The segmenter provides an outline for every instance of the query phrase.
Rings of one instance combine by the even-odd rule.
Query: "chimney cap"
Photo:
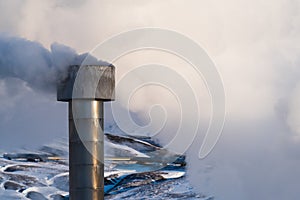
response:
[[[66,102],[70,101],[74,99],[86,99],[104,101],[109,101],[114,100],[115,78],[115,68],[112,64],[104,66],[100,65],[75,65],[69,66],[66,78],[58,82],[57,87],[57,100]]]

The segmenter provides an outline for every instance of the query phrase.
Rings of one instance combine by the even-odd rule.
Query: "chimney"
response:
[[[68,102],[69,106],[69,180],[70,184],[69,188],[70,196],[70,200],[104,200],[104,164],[103,123],[104,119],[103,112],[103,102],[114,100],[114,93],[115,81],[114,79],[115,69],[113,65],[106,66],[90,65],[82,66],[70,66],[68,72],[66,79],[59,82],[57,88],[57,101]]]

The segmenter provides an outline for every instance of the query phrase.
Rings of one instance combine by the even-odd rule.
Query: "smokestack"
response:
[[[83,65],[85,66],[70,66],[68,72],[67,78],[59,83],[57,87],[57,101],[69,102],[69,183],[70,181],[69,190],[71,200],[104,200],[104,166],[103,121],[103,101],[110,101],[114,99],[114,88],[115,84],[114,75],[115,71],[114,66]]]

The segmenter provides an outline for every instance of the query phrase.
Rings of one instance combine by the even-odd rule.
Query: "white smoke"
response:
[[[56,88],[57,82],[66,77],[67,73],[68,65],[80,65],[84,59],[87,64],[92,64],[107,65],[108,63],[98,60],[87,53],[81,54],[77,54],[75,50],[62,44],[54,43],[50,46],[50,50],[44,47],[41,43],[29,40],[6,33],[0,33],[0,118],[1,140],[1,148],[12,149],[29,146],[31,148],[36,147],[56,137],[63,137],[67,131],[67,126],[63,125],[65,108],[56,103]],[[33,137],[36,140],[32,141]]]
[[[28,40],[20,38],[8,36],[2,34],[0,37],[0,76],[2,79],[10,77],[11,78],[17,78],[22,80],[27,83],[31,87],[47,91],[54,90],[58,77],[65,69],[68,64],[71,64],[77,55],[75,51],[69,48],[62,45],[57,44],[53,44],[50,51],[43,47],[40,43],[28,41]]]
[[[30,41],[23,38],[10,36],[6,34],[0,34],[0,78],[4,79],[11,78],[16,78],[21,80],[28,84],[29,87],[45,92],[55,92],[57,82],[65,77],[66,73],[67,67],[71,65],[80,65],[89,54],[84,54],[78,55],[75,50],[62,44],[54,43],[51,46],[50,51],[37,42]],[[103,64],[104,62],[99,61],[91,56],[90,55],[85,63],[92,64]]]

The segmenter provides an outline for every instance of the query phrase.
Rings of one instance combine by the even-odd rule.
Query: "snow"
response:
[[[106,152],[105,169],[105,199],[115,200],[125,198],[130,200],[143,199],[199,199],[204,200],[204,196],[199,196],[195,195],[185,177],[185,164],[181,166],[177,164],[170,168],[165,169],[161,161],[173,161],[175,155],[171,152],[162,151],[162,155],[144,152],[141,152],[139,148],[145,150],[148,144],[152,149],[153,145],[147,142],[142,142],[133,138],[120,136],[124,143],[117,144],[107,140],[105,142],[106,147],[113,151]],[[66,141],[60,141],[54,144],[49,144],[35,151],[29,151],[35,154],[47,154],[61,158],[57,160],[47,160],[44,162],[31,162],[26,159],[14,159],[10,160],[0,157],[0,200],[19,199],[25,199],[40,200],[47,199],[51,200],[64,199],[68,199],[68,186],[69,176],[68,172],[67,147],[68,145]],[[4,188],[4,183],[8,182],[17,183],[15,190],[9,190]],[[130,157],[120,157],[119,152],[124,152],[125,150]],[[22,156],[24,156],[24,152],[20,152]],[[112,154],[115,150],[116,154]],[[159,159],[155,158],[159,155]]]

